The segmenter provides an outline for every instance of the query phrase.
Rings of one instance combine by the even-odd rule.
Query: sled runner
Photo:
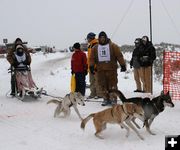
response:
[[[34,82],[32,77],[30,67],[28,66],[24,66],[22,67],[13,68],[12,67],[11,72],[14,76],[15,79],[14,80],[16,85],[15,92],[15,97],[16,97],[21,100],[24,100],[25,96],[30,96],[36,99],[41,97],[41,95],[43,88],[41,88],[39,89]]]

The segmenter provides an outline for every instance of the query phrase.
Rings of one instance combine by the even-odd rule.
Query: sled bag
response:
[[[76,87],[76,83],[75,74],[72,74],[71,79],[71,92],[75,92]]]

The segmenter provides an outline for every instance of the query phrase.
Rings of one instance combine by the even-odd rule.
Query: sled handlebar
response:
[[[16,68],[12,66],[8,69],[8,73],[10,73],[16,71],[31,71],[30,66],[28,66]]]

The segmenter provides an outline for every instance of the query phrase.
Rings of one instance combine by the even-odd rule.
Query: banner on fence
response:
[[[172,99],[175,100],[180,100],[180,52],[176,52],[164,51],[163,68],[163,89],[165,93],[169,91],[172,95]]]

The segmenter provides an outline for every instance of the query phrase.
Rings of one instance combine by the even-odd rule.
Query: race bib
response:
[[[98,45],[98,58],[99,62],[103,62],[106,61],[106,62],[110,61],[110,49],[109,44],[105,45]]]

